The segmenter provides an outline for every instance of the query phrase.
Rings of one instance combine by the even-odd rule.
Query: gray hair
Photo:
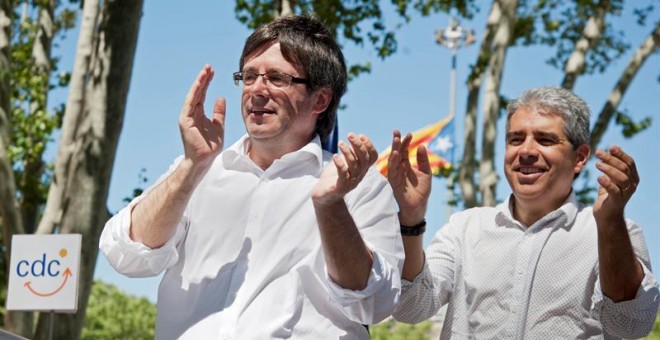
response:
[[[590,121],[590,111],[585,101],[567,89],[552,87],[544,87],[530,89],[526,91],[517,99],[510,101],[507,107],[507,115],[506,126],[508,130],[511,117],[517,110],[523,107],[535,110],[543,114],[554,115],[562,117],[564,121],[564,131],[574,148],[589,143],[590,131],[589,125]]]

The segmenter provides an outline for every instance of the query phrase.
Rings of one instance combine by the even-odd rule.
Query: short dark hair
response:
[[[309,81],[308,90],[312,92],[320,88],[327,87],[332,90],[332,98],[326,110],[320,114],[316,124],[315,132],[319,134],[321,139],[324,143],[333,129],[337,110],[341,98],[346,91],[347,77],[347,70],[343,54],[333,35],[319,19],[313,14],[306,15],[284,16],[260,27],[247,38],[239,63],[239,70],[243,70],[245,59],[250,54],[264,46],[279,42],[282,54],[287,61],[303,68]]]

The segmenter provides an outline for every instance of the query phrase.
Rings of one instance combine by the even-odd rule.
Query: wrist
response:
[[[408,225],[400,224],[400,230],[402,235],[405,236],[419,236],[423,234],[426,230],[426,220],[422,218],[422,221],[414,225]]]
[[[403,209],[398,214],[399,220],[401,225],[408,226],[413,226],[418,224],[422,222],[425,218],[425,209],[417,209],[417,211],[413,211],[410,209],[407,210]]]

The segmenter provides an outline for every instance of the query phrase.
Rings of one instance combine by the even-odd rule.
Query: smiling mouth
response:
[[[535,167],[519,167],[516,171],[524,175],[536,174],[546,172],[546,170],[544,169],[539,168]]]
[[[249,114],[260,115],[271,114],[275,114],[275,111],[266,109],[253,109],[249,111],[251,113]]]

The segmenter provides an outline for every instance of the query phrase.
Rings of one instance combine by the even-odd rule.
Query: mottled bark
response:
[[[573,89],[577,79],[584,71],[586,54],[597,42],[602,36],[605,25],[605,18],[607,11],[610,6],[610,0],[601,0],[596,8],[595,12],[588,20],[582,32],[581,36],[575,44],[575,48],[566,63],[564,70],[565,74],[562,82],[561,87],[568,89]]]
[[[604,106],[599,114],[596,122],[592,130],[590,138],[590,144],[592,151],[591,156],[593,156],[594,151],[600,142],[602,137],[605,133],[610,122],[616,110],[627,90],[630,84],[640,69],[651,54],[659,48],[660,44],[660,25],[656,25],[653,30],[645,40],[640,45],[634,53],[610,94]]]
[[[459,172],[459,181],[465,208],[470,208],[478,205],[476,185],[474,176],[476,164],[476,129],[479,99],[481,86],[483,81],[483,75],[486,71],[491,53],[492,44],[501,14],[499,2],[493,1],[478,54],[477,61],[472,69],[467,81],[468,93],[465,118],[464,137],[464,149]]]
[[[482,152],[480,167],[480,189],[482,196],[482,206],[495,206],[497,202],[496,199],[496,186],[498,181],[498,177],[495,168],[495,142],[497,135],[497,131],[496,124],[499,117],[500,105],[500,91],[504,68],[504,64],[507,50],[513,39],[513,34],[516,18],[516,12],[518,4],[518,0],[501,0],[499,1],[502,14],[498,24],[497,32],[494,39],[493,52],[489,61],[488,76],[484,96],[484,116],[483,125]]]
[[[45,209],[37,229],[37,234],[50,234],[60,222],[65,199],[64,192],[68,179],[67,175],[75,147],[77,130],[81,124],[86,95],[86,90],[85,86],[88,79],[94,44],[96,37],[96,30],[99,13],[99,0],[86,0],[84,4],[81,24],[75,59],[69,86],[69,94],[64,115],[58,151],[55,163],[54,173],[50,185]]]
[[[75,314],[58,314],[54,323],[54,339],[80,339],[97,256],[99,236],[108,217],[106,204],[113,165],[124,116],[143,5],[142,0],[105,0],[98,25],[92,61],[85,88],[79,122],[74,131],[68,131],[73,140],[71,153],[69,155],[66,186],[62,189],[64,196],[60,226],[62,233],[79,233],[83,235],[80,275],[78,310]],[[35,338],[44,339],[48,334],[48,315],[44,313],[40,315]]]
[[[41,113],[45,114],[48,95],[51,67],[51,51],[55,28],[54,20],[55,0],[40,2],[38,17],[38,25],[32,51],[32,57],[34,64],[32,73],[42,79],[41,88],[37,89],[43,96],[36,98],[32,98],[30,105],[30,115],[34,116]],[[36,230],[36,225],[39,215],[39,207],[41,203],[41,195],[40,191],[41,179],[47,166],[42,158],[43,152],[46,148],[42,148],[42,152],[26,159],[24,165],[24,174],[22,179],[21,190],[23,198],[21,204],[21,214],[25,232],[31,234]]]

